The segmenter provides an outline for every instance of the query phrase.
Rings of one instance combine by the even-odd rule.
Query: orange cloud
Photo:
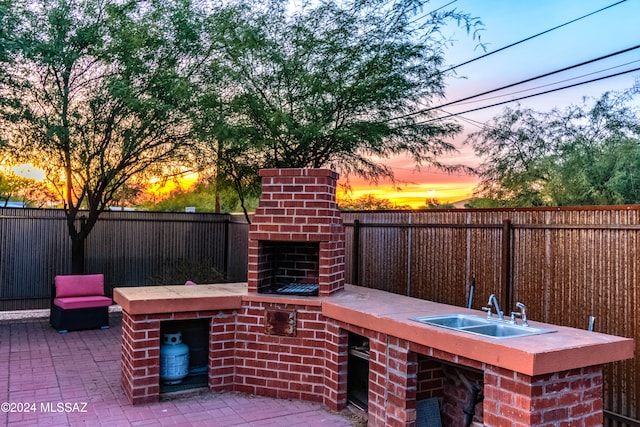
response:
[[[449,174],[437,171],[419,172],[401,170],[396,172],[397,188],[389,181],[380,182],[376,185],[358,178],[352,178],[348,181],[351,188],[350,197],[357,198],[370,194],[379,199],[387,199],[398,206],[410,206],[415,209],[424,206],[427,199],[436,199],[441,203],[452,203],[469,198],[478,183],[478,178],[474,176]],[[344,185],[347,180],[341,179],[339,183]]]
[[[189,172],[178,177],[174,177],[170,179],[155,177],[150,179],[144,191],[156,197],[163,197],[168,195],[172,192],[178,190],[186,191],[194,187],[199,178],[198,174],[194,172]]]

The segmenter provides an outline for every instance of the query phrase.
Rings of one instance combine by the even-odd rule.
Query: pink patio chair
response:
[[[113,302],[111,298],[105,296],[104,287],[104,274],[91,274],[89,275],[64,275],[56,276],[52,291],[50,321],[51,326],[61,333],[78,330],[100,328],[105,329],[109,328],[108,309]]]

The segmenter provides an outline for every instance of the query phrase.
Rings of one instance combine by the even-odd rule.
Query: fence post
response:
[[[504,219],[502,227],[502,252],[501,256],[502,266],[501,272],[502,274],[501,283],[503,287],[507,309],[510,310],[514,305],[513,296],[511,268],[512,263],[511,256],[511,236],[512,232],[511,221],[508,219]]]
[[[360,221],[356,218],[353,223],[353,228],[352,251],[352,285],[359,285],[360,250]]]
[[[224,222],[224,252],[223,257],[224,255],[223,266],[223,272],[225,279],[228,279],[227,274],[228,276],[228,272],[229,248],[229,241],[230,225],[230,221],[227,217]]]
[[[411,264],[412,232],[412,226],[411,228],[412,221],[412,217],[409,213],[408,222],[409,225],[407,229],[407,272],[406,295],[411,297],[411,277],[412,273],[411,268]]]

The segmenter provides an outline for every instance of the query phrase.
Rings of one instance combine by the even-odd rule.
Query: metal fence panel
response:
[[[32,209],[0,209],[0,300],[7,300],[12,301],[11,309],[39,308],[48,302],[53,272],[60,271],[69,263],[68,256],[71,250],[64,250],[61,246],[61,242],[68,240],[64,221],[55,211],[44,211]]]
[[[85,272],[90,273],[103,273],[108,294],[114,287],[185,283],[185,280],[246,281],[246,231],[249,225],[237,222],[228,215],[172,213],[128,212],[104,212],[85,242]],[[63,210],[0,209],[0,310],[48,308],[52,281],[56,274],[70,274],[70,242]],[[239,263],[238,258],[244,258],[245,263]]]

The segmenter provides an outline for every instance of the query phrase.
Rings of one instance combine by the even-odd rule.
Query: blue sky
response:
[[[447,97],[442,103],[455,100],[556,70],[640,44],[640,0],[628,0],[613,7],[457,69],[457,77],[447,79]],[[479,17],[485,25],[480,37],[488,53],[613,4],[619,0],[457,0],[448,7]],[[453,176],[441,172],[425,170],[416,173],[405,159],[393,159],[388,163],[393,165],[398,177],[411,183],[398,195],[397,199],[435,197],[444,202],[460,199],[462,194],[468,194],[476,181],[475,177]],[[597,98],[606,91],[628,89],[640,80],[640,71],[521,101],[522,106],[544,111],[582,103],[585,96]],[[503,91],[509,93],[548,84],[640,60],[640,49],[628,53]],[[446,62],[450,67],[484,54],[475,41],[461,29],[451,24],[442,31],[456,40],[446,53]],[[618,72],[640,67],[640,61],[624,66],[556,85],[486,101],[447,107],[447,112],[457,112]],[[461,152],[447,160],[452,163],[478,164],[471,148],[461,144],[463,136],[455,141]],[[483,122],[499,114],[505,105],[462,115],[466,118]],[[382,183],[373,192],[383,197],[394,199],[390,184]],[[424,6],[424,13],[448,4],[452,0],[434,0]],[[477,127],[461,121],[466,133],[476,131]]]
[[[628,0],[613,7],[513,47],[457,69],[459,75],[467,79],[448,79],[448,98],[455,99],[555,70],[639,44],[640,40],[640,0]],[[615,3],[615,0],[458,0],[450,6],[480,17],[485,25],[482,38],[489,52]],[[584,95],[598,96],[607,90],[617,90],[631,87],[639,72],[520,102],[535,109],[546,109],[580,102]],[[529,87],[573,77],[640,59],[640,51],[634,51],[595,64],[570,71],[528,84]],[[458,41],[446,54],[448,64],[458,64],[483,53],[461,29],[451,26],[449,30]],[[498,107],[478,115],[482,117],[494,115],[504,107]],[[432,3],[433,6],[443,5],[450,2],[439,0]],[[636,63],[627,65],[625,69],[638,68]],[[518,87],[508,91],[522,89]]]

